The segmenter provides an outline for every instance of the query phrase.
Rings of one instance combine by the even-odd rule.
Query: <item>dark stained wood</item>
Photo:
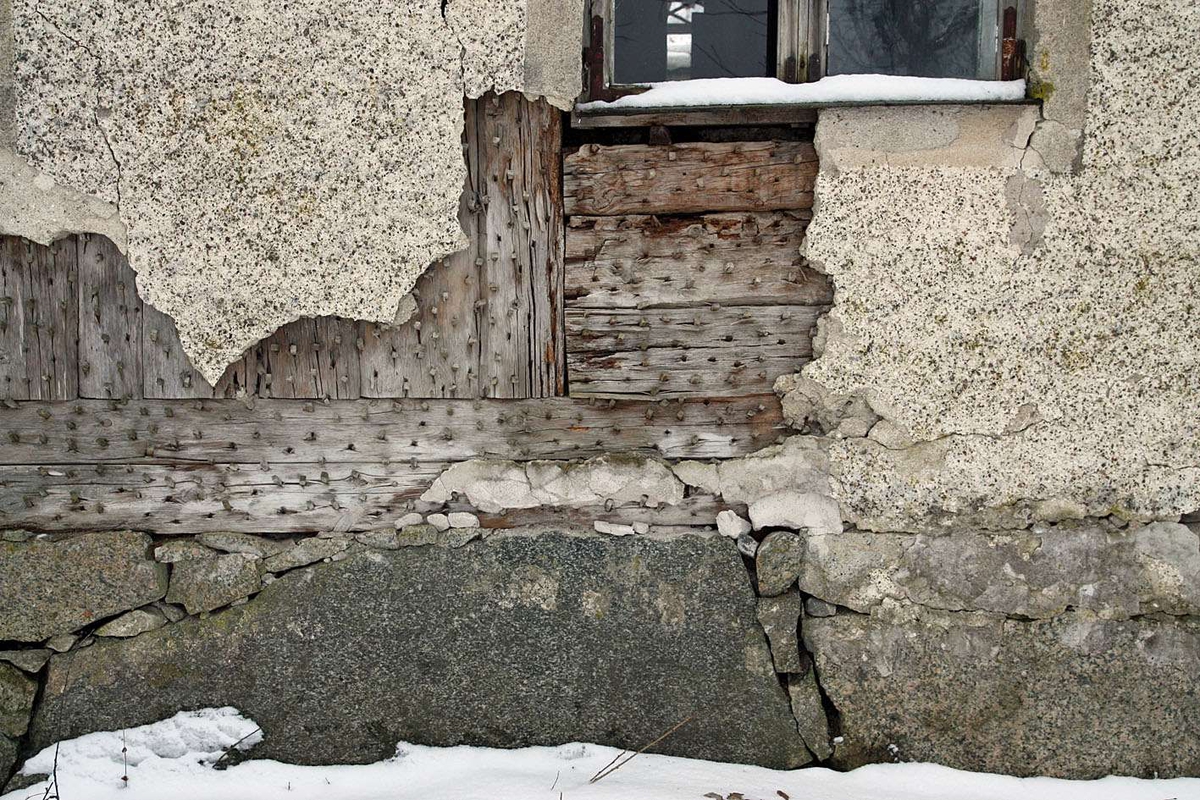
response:
[[[78,396],[78,339],[77,251],[75,239],[64,239],[46,247],[15,237],[0,237],[0,399],[23,400],[69,400]]]
[[[288,324],[252,348],[253,360],[257,374],[257,393],[261,398],[306,399],[355,399],[361,396],[357,330],[354,322],[335,317],[302,318]]]
[[[481,369],[483,396],[498,398],[548,397],[562,393],[564,361],[560,344],[563,270],[563,222],[560,180],[561,114],[544,101],[529,102],[513,92],[499,97],[492,95],[480,103],[476,112],[481,153],[479,190],[484,209],[480,254],[482,258],[481,339]]]
[[[769,393],[779,375],[795,373],[812,358],[812,334],[818,317],[826,310],[824,306],[779,306],[713,307],[700,308],[631,310],[567,310],[568,363],[571,379],[570,390],[572,397],[713,397]]]
[[[481,261],[478,253],[481,225],[477,193],[480,148],[476,120],[479,101],[467,100],[465,108],[464,152],[468,161],[467,177],[460,203],[459,219],[470,241],[467,248],[434,265],[419,278],[413,293],[418,309],[411,319],[399,325],[359,323],[361,385],[363,397],[467,398],[479,396],[479,332],[475,308],[480,296]]]
[[[192,366],[183,351],[174,321],[151,305],[142,303],[142,352],[143,394],[144,398],[181,399],[223,397],[236,397],[254,392],[257,372],[254,368],[253,351],[229,366],[215,389]]]
[[[817,115],[817,108],[795,105],[742,105],[729,107],[684,107],[653,109],[590,109],[572,112],[571,127],[582,129],[617,127],[645,127],[654,126],[679,127],[781,125],[815,126]]]
[[[644,145],[603,146],[590,143],[564,157],[564,207],[567,215],[597,215],[699,213],[735,211],[795,210],[811,208],[818,158],[812,143],[785,141],[717,143],[693,142],[660,147]]]
[[[142,396],[143,385],[141,363],[141,325],[142,303],[137,293],[134,273],[127,260],[108,238],[92,234],[81,234],[78,238],[79,287],[79,396],[86,398],[136,398]]]
[[[0,515],[10,524],[43,531],[135,529],[163,535],[224,531],[264,533],[387,530],[411,506],[448,464],[415,462],[408,464],[191,465],[180,467],[160,465],[78,465],[66,467],[0,466]],[[669,525],[714,525],[717,512],[726,506],[706,496],[685,498],[679,505],[652,509],[633,504],[566,511],[544,509],[486,516],[483,524],[496,527],[565,520],[587,525],[594,519]]]
[[[566,296],[570,308],[637,308],[713,304],[746,305],[830,304],[834,293],[828,279],[808,266],[799,252],[811,213],[802,212],[732,213],[682,217],[662,216],[572,217],[567,231]]]
[[[768,393],[762,396],[680,402],[584,401],[565,398],[519,401],[477,400],[375,400],[312,402],[278,400],[246,402],[236,400],[27,403],[0,409],[0,463],[38,465],[105,463],[345,463],[460,460],[481,457],[525,460],[539,458],[586,458],[608,452],[633,452],[673,459],[729,458],[755,452],[786,433],[778,398]]]

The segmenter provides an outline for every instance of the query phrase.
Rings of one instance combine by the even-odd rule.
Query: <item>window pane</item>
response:
[[[774,29],[772,0],[704,0],[700,3],[681,0],[614,0],[613,63],[615,84],[633,84],[694,78],[772,76]]]
[[[997,6],[994,0],[828,0],[829,17],[827,75],[863,73],[939,77],[992,79],[996,77],[996,49],[998,45]]]

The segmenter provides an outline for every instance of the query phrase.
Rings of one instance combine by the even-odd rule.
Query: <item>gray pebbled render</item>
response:
[[[57,634],[74,631],[92,622],[161,599],[167,590],[166,566],[153,561],[150,555],[151,538],[143,534],[130,532],[107,532],[31,539],[25,542],[0,542],[0,640],[38,642]]]
[[[455,549],[439,546],[374,551],[356,547],[342,560],[295,571],[270,584],[250,602],[203,619],[191,619],[127,640],[102,641],[50,661],[45,696],[32,725],[32,747],[95,730],[120,729],[169,716],[180,708],[233,705],[262,725],[267,737],[255,754],[299,763],[368,762],[391,756],[398,740],[441,745],[465,743],[509,747],[585,740],[638,749],[687,716],[695,718],[655,749],[678,755],[788,768],[809,759],[772,666],[766,639],[755,618],[756,601],[733,541],[714,535],[667,539],[541,532],[495,535]]]
[[[1132,621],[1101,620],[1087,613],[1067,613],[1050,620],[1017,621],[990,614],[921,610],[889,603],[872,615],[846,614],[804,620],[804,640],[815,659],[822,686],[839,713],[843,741],[833,761],[840,768],[889,759],[888,745],[894,744],[903,760],[930,761],[965,770],[1089,779],[1111,774],[1172,777],[1200,774],[1200,694],[1195,677],[1200,670],[1200,626],[1194,618],[1144,618]]]

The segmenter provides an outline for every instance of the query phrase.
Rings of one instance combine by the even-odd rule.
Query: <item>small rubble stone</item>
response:
[[[60,634],[49,638],[45,643],[48,648],[53,651],[59,653],[63,653],[72,649],[78,640],[78,636],[71,634]]]
[[[749,513],[755,530],[773,527],[783,527],[795,530],[804,530],[814,534],[834,534],[842,532],[842,522],[837,502],[828,496],[814,492],[784,491],[754,501],[749,507]]]
[[[198,541],[208,547],[227,553],[239,553],[251,555],[260,558],[266,558],[280,553],[288,546],[286,542],[282,542],[248,534],[232,532],[204,533],[198,537]]]
[[[648,534],[651,526],[647,523],[643,521],[632,522],[633,531],[637,534],[642,535]]]
[[[760,595],[768,597],[780,595],[796,582],[801,569],[803,552],[803,543],[800,537],[795,534],[784,531],[778,531],[768,535],[759,546],[756,555],[756,569]]]
[[[261,585],[258,560],[245,554],[228,554],[200,560],[190,560],[179,562],[173,566],[167,600],[184,606],[191,615],[216,609],[248,596],[258,591]]]
[[[479,519],[475,514],[467,512],[453,512],[448,515],[448,523],[451,528],[466,528],[479,527],[480,523]]]
[[[355,533],[355,540],[364,545],[375,549],[392,550],[399,548],[398,534],[399,528],[392,530],[378,530]],[[419,519],[421,515],[416,515]]]
[[[186,618],[187,614],[186,610],[176,605],[160,601],[155,603],[153,607],[157,608],[170,623],[174,623]]]
[[[816,617],[830,617],[836,615],[837,611],[837,606],[815,597],[808,597],[805,602],[805,611],[809,616]]]
[[[342,537],[334,538],[310,537],[299,541],[294,546],[286,548],[279,553],[263,560],[265,570],[272,572],[281,572],[328,559],[345,550],[350,545],[350,540]]]
[[[395,523],[394,527],[398,530],[409,526],[424,524],[424,518],[420,513],[412,512],[401,516]]]
[[[736,543],[738,551],[744,556],[748,558],[755,558],[760,543],[750,534],[746,533],[737,537]]]
[[[449,519],[446,514],[438,513],[427,515],[426,519],[426,523],[432,526],[439,531],[444,531],[449,529],[450,525]]]
[[[161,627],[168,623],[166,617],[151,605],[150,607],[132,610],[105,624],[95,631],[96,635],[120,638],[129,638]]]
[[[30,532],[23,530],[15,530],[12,529],[8,530],[0,531],[0,541],[13,542],[25,542],[33,536]]]
[[[0,650],[0,661],[11,663],[20,669],[28,673],[35,673],[39,672],[51,656],[51,651],[44,648],[31,648],[33,649],[10,650]]]
[[[26,732],[37,689],[37,682],[12,665],[0,663],[0,734],[14,738],[20,737]]]
[[[154,557],[157,562],[174,564],[180,561],[210,558],[215,555],[216,551],[206,547],[194,540],[186,539],[178,539],[165,542],[157,546],[154,551]]]
[[[616,536],[626,536],[635,534],[634,528],[630,525],[597,520],[593,526],[596,531],[600,533]]]
[[[397,547],[434,545],[438,543],[439,535],[439,530],[431,524],[420,524],[416,525],[410,525],[397,532]]]
[[[822,701],[814,670],[809,663],[803,673],[789,674],[787,678],[787,687],[793,713],[802,739],[818,761],[824,761],[832,755],[833,750],[830,736],[828,720]]]
[[[751,532],[752,528],[752,524],[731,510],[725,510],[718,513],[717,518],[717,528],[720,534],[734,538]]]
[[[768,638],[775,670],[779,673],[800,673],[803,669],[798,632],[803,606],[803,601],[798,590],[791,589],[776,597],[759,597],[757,608],[757,617]]]
[[[167,586],[166,567],[150,559],[151,538],[143,534],[125,531],[89,533],[70,536],[37,537],[24,542],[0,542],[0,636],[0,640],[36,643],[60,633],[75,631],[93,622],[162,598]]]

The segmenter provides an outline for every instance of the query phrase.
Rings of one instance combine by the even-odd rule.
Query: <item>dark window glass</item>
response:
[[[774,0],[705,0],[701,3],[679,0],[614,0],[613,57],[614,83],[619,84],[636,84],[670,80],[721,77],[757,77],[774,75]]]
[[[937,77],[992,79],[996,78],[997,8],[995,0],[828,0],[828,41],[827,74],[880,74]]]

